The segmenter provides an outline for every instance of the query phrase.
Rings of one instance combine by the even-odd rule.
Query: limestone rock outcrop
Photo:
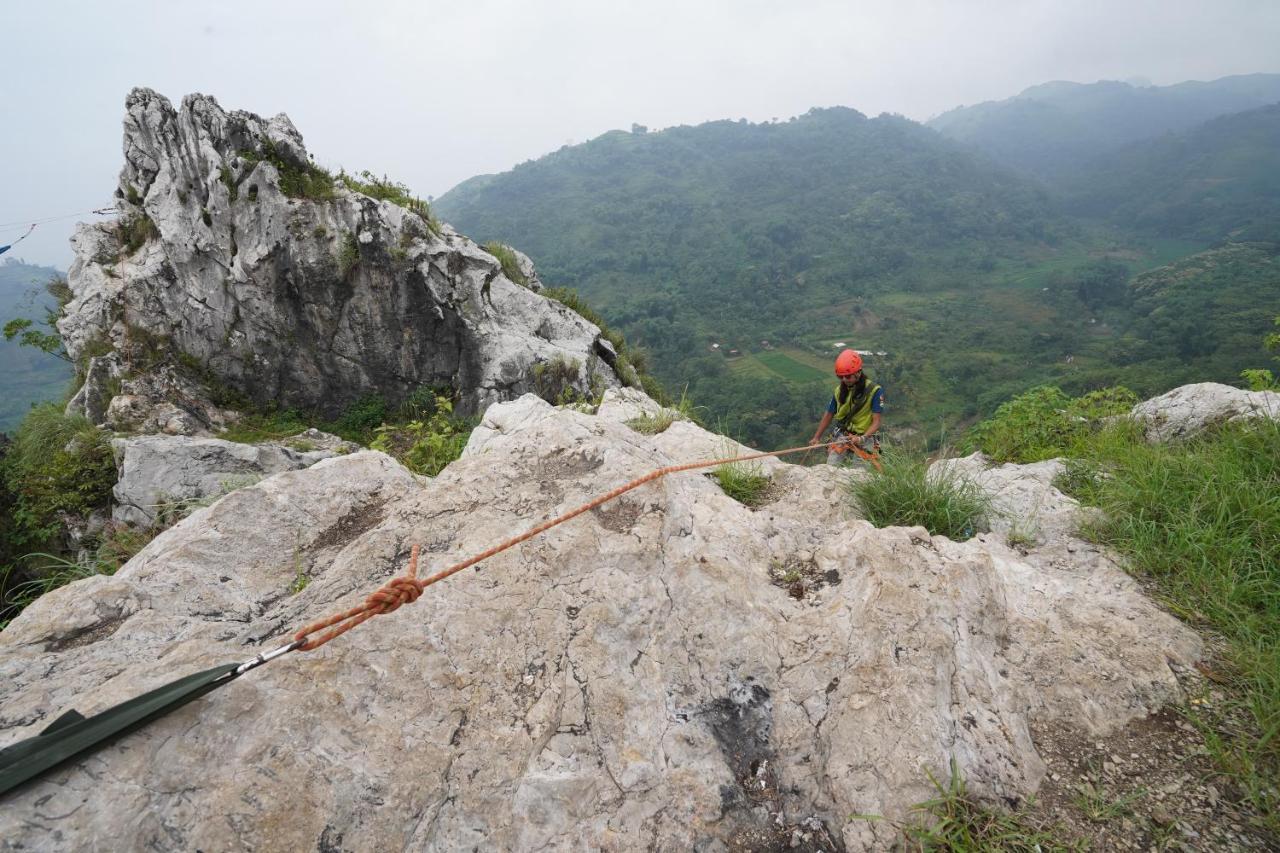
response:
[[[1034,793],[1045,771],[1031,733],[1039,723],[1107,733],[1181,696],[1170,664],[1189,665],[1201,654],[1198,636],[1150,602],[1106,554],[1031,543],[1024,553],[1007,545],[1007,531],[957,543],[916,528],[877,529],[853,516],[844,492],[850,473],[769,460],[773,501],[752,511],[731,499],[705,473],[685,472],[647,484],[426,590],[416,603],[370,621],[314,653],[288,655],[7,797],[0,812],[0,848],[466,850],[887,849],[892,826],[852,818],[857,813],[901,818],[933,792],[926,771],[945,779],[952,758],[975,793],[1013,803]],[[643,402],[620,397],[602,416],[551,407],[530,395],[490,409],[464,455],[429,482],[413,477],[381,453],[363,452],[326,460],[234,492],[169,529],[116,574],[71,584],[35,602],[0,635],[0,746],[32,734],[70,707],[91,713],[179,675],[274,648],[304,623],[355,604],[404,567],[412,543],[422,545],[425,575],[662,465],[723,456],[739,447],[684,420],[651,437],[623,424]],[[1024,472],[1005,465],[982,482],[996,493],[1038,495],[1042,530],[1067,531],[1072,502],[1051,488],[1051,465]],[[1007,504],[1011,515],[1028,510],[1019,496]]]
[[[1268,391],[1253,392],[1218,383],[1208,382],[1181,386],[1164,394],[1137,404],[1132,411],[1132,417],[1143,424],[1149,441],[1166,441],[1191,437],[1214,425],[1262,417],[1280,420],[1280,393]]]
[[[194,504],[215,498],[276,473],[305,468],[321,460],[357,450],[359,446],[334,436],[312,429],[284,441],[247,444],[216,439],[169,435],[147,435],[115,439],[111,442],[119,476],[113,490],[113,521],[150,528],[166,513],[182,512]]]
[[[298,408],[330,415],[373,392],[395,404],[422,386],[448,386],[458,393],[463,414],[535,390],[554,396],[544,377],[585,396],[619,385],[613,350],[592,324],[560,304],[510,280],[494,257],[413,202],[407,206],[365,195],[316,167],[290,119],[224,111],[211,97],[190,94],[176,111],[164,97],[138,88],[126,100],[124,163],[117,192],[120,222],[79,226],[73,241],[76,256],[67,278],[74,296],[58,326],[73,359],[119,354],[118,364],[93,371],[93,386],[75,405],[92,416],[178,434],[202,434],[221,420],[211,399],[237,396],[254,404]],[[541,287],[528,258],[516,253],[521,276]],[[120,405],[100,399],[107,387]],[[160,370],[172,374],[157,384]]]

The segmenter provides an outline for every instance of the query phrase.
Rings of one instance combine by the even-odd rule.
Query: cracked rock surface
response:
[[[284,114],[268,119],[243,111],[225,112],[211,96],[189,94],[178,109],[150,89],[135,89],[125,102],[124,164],[116,194],[120,222],[80,225],[72,242],[76,256],[67,278],[74,297],[57,326],[73,359],[119,356],[109,366],[88,365],[93,388],[77,396],[72,408],[116,429],[204,435],[223,422],[222,412],[208,400],[211,377],[222,398],[233,392],[259,406],[293,407],[332,416],[371,393],[397,404],[420,387],[449,386],[459,392],[461,414],[535,390],[551,398],[568,388],[585,397],[617,385],[616,355],[597,327],[560,304],[510,280],[495,257],[449,227],[403,207],[350,190],[340,182],[305,197],[295,187],[314,167],[297,130]],[[516,254],[517,265],[530,286],[542,288],[527,256]]]
[[[843,494],[849,472],[769,462],[776,498],[754,511],[736,503],[698,471],[651,482],[426,590],[416,603],[370,621],[315,652],[286,656],[7,797],[0,815],[0,849],[699,850],[758,849],[869,850],[888,848],[893,829],[851,814],[902,816],[933,792],[926,771],[944,779],[953,756],[973,792],[1013,804],[1034,793],[1046,771],[1030,734],[1033,724],[1055,724],[1104,735],[1180,696],[1170,663],[1187,666],[1201,653],[1197,635],[1154,606],[1105,554],[1035,545],[1023,555],[993,533],[959,544],[915,528],[878,529],[853,517]],[[720,456],[737,446],[684,421],[646,437],[613,417],[553,408],[531,395],[490,409],[463,457],[426,482],[373,451],[329,459],[236,491],[165,532],[115,575],[75,583],[39,599],[0,635],[0,746],[36,733],[69,707],[91,713],[173,678],[274,647],[301,624],[355,604],[405,565],[412,542],[423,546],[423,574],[447,566],[662,465]],[[1020,489],[1044,492],[1039,508],[1070,512],[1044,475],[1008,472]],[[824,579],[797,596],[772,581],[789,564]],[[310,583],[290,594],[299,573]]]

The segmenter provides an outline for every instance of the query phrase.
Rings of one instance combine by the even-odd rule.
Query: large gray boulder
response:
[[[848,472],[773,462],[774,501],[753,511],[728,498],[704,472],[686,472],[652,482],[427,590],[417,603],[372,620],[314,653],[289,655],[6,798],[0,817],[0,849],[136,849],[563,850],[886,849],[893,827],[850,817],[868,813],[900,818],[933,793],[926,771],[944,779],[953,758],[975,793],[1013,803],[1035,793],[1045,770],[1031,733],[1035,727],[1065,727],[1100,737],[1181,696],[1170,665],[1187,666],[1201,653],[1197,635],[1160,610],[1107,558],[1031,560],[992,535],[958,544],[916,528],[877,529],[853,516],[842,494]],[[464,457],[423,483],[379,453],[352,453],[236,491],[165,532],[115,575],[75,583],[41,598],[0,634],[0,746],[32,735],[69,707],[91,713],[182,674],[272,648],[312,619],[350,607],[403,568],[412,543],[423,545],[423,573],[442,568],[662,465],[721,456],[737,446],[686,421],[647,437],[613,418],[560,409],[528,396],[490,409]]]
[[[76,256],[67,278],[74,296],[58,326],[73,359],[115,349],[123,363],[117,393],[130,397],[128,415],[147,429],[171,423],[173,412],[153,417],[146,407],[178,406],[198,424],[217,419],[206,399],[171,379],[158,391],[146,378],[162,367],[181,373],[211,396],[332,414],[374,392],[395,403],[422,386],[449,386],[459,391],[464,414],[535,389],[552,396],[566,386],[585,396],[621,384],[611,366],[615,357],[597,328],[564,306],[507,279],[496,257],[423,213],[350,190],[317,171],[288,117],[224,111],[210,96],[189,95],[178,111],[152,90],[136,89],[127,98],[124,131],[125,163],[116,193],[121,222],[79,226],[73,241]],[[85,394],[76,407],[101,412],[102,402]],[[538,282],[528,258],[516,255],[524,276]],[[194,431],[175,421],[169,432]]]
[[[150,528],[165,514],[183,514],[193,505],[222,495],[273,474],[305,468],[321,460],[354,450],[356,445],[311,429],[291,442],[250,445],[217,439],[166,435],[150,435],[113,439],[112,446],[117,468],[117,481],[113,488],[112,519],[118,522]]]
[[[1267,391],[1252,392],[1212,382],[1185,385],[1135,405],[1131,416],[1143,424],[1149,441],[1165,441],[1191,437],[1212,426],[1236,421],[1259,418],[1280,419],[1280,393]]]

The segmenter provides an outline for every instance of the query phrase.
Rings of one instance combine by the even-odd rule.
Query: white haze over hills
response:
[[[1137,79],[1159,85],[1279,69],[1280,5],[1263,0],[1082,2],[856,3],[816,0],[781,5],[752,0],[599,4],[586,0],[377,3],[360,9],[339,0],[261,4],[238,0],[205,6],[137,1],[97,5],[56,1],[8,6],[0,46],[0,71],[6,81],[4,134],[0,135],[0,245],[14,240],[24,222],[106,206],[119,162],[120,116],[125,94],[135,85],[149,86],[176,100],[197,90],[265,115],[288,112],[324,165],[391,175],[423,195],[439,195],[472,175],[493,172],[635,122],[655,128],[724,118],[783,119],[817,106],[848,105],[865,113],[896,112],[921,121],[959,105],[1006,98],[1032,85],[1057,80]],[[73,218],[44,225],[11,254],[34,263],[67,266]]]

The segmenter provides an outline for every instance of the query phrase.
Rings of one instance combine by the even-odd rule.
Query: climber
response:
[[[848,445],[859,447],[865,454],[878,455],[880,439],[878,435],[883,409],[883,389],[864,374],[860,354],[850,349],[844,349],[835,360],[835,372],[840,381],[810,443],[817,444],[834,419],[833,440],[845,439]],[[863,459],[857,452],[849,453],[845,446],[836,446],[828,452],[828,464],[837,465],[847,458]]]

